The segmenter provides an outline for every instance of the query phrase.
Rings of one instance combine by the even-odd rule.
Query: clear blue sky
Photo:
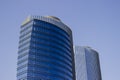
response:
[[[72,29],[74,38],[74,44],[77,45],[86,46],[90,46],[98,51],[100,56],[100,60],[103,80],[120,80],[120,0],[0,0],[0,80],[16,80],[16,67],[18,46],[19,34],[20,26],[24,19],[29,15],[53,15],[58,17]]]

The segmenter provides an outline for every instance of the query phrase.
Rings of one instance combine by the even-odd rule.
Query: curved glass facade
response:
[[[75,52],[75,62],[76,66],[75,64],[76,68],[75,66],[76,70],[76,80],[102,80],[101,77],[100,66],[98,53],[94,50],[89,47],[85,47],[75,46],[74,50]]]
[[[35,17],[33,18],[23,25],[21,26],[20,39],[19,44],[18,59],[17,76],[17,80],[75,80],[74,60],[73,48],[72,35],[71,31],[69,28],[65,27],[61,28],[61,23],[63,26],[63,23],[47,17],[43,19],[43,17],[39,19],[37,18],[39,17]],[[55,22],[50,22],[52,20]],[[54,24],[57,23],[56,25]]]
[[[87,69],[87,74],[88,80],[102,80],[101,77],[100,66],[98,53],[94,50],[90,48],[86,48],[85,51],[86,63],[87,67],[86,65]]]

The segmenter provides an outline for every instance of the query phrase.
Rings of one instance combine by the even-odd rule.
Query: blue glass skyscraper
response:
[[[61,22],[61,20],[56,17],[50,16],[29,16],[22,25],[21,27],[19,45],[18,57],[17,70],[17,80],[75,80],[75,72],[74,61],[73,46],[72,33],[71,29]]]
[[[92,48],[88,47],[75,46],[74,48],[75,58],[75,62],[76,76],[76,80],[102,80],[101,76],[100,65],[99,61],[99,57],[98,53],[94,50]]]

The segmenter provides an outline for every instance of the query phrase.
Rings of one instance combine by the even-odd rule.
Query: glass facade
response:
[[[89,47],[74,46],[76,47],[74,47],[75,57],[75,62],[76,66],[75,64],[76,72],[76,80],[102,80],[101,77],[100,66],[98,53],[94,50]]]
[[[55,20],[59,18],[51,17],[46,17],[32,16],[31,19],[26,22],[21,26],[20,37],[19,46],[18,57],[18,61],[17,66],[18,64],[17,71],[17,80],[75,80],[75,75],[74,60],[73,47],[72,37],[72,33],[70,29],[59,20]]]

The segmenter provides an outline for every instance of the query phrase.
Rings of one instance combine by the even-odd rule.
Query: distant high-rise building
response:
[[[102,80],[101,77],[100,65],[99,61],[99,57],[97,52],[89,47],[87,47],[75,46],[74,48],[75,58],[75,62],[76,76],[76,80]]]
[[[75,70],[74,61],[73,46],[72,33],[71,29],[61,22],[61,20],[55,17],[51,16],[29,16],[22,25],[21,28],[20,34],[19,49],[18,53],[17,74],[17,80],[75,80]]]

